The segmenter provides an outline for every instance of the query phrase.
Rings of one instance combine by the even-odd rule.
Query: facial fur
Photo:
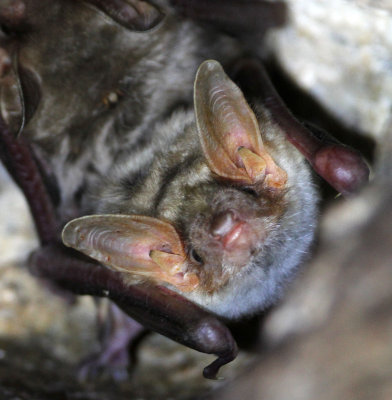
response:
[[[245,314],[251,314],[268,306],[279,298],[286,283],[291,280],[299,264],[305,257],[313,237],[315,227],[317,195],[313,185],[309,168],[298,151],[285,141],[284,134],[261,115],[259,119],[265,145],[276,161],[288,174],[287,188],[281,193],[267,192],[257,193],[250,188],[224,181],[215,176],[208,167],[197,136],[193,113],[183,112],[175,115],[160,127],[158,144],[140,173],[132,172],[123,167],[118,169],[97,197],[99,213],[137,214],[153,216],[172,223],[181,237],[188,255],[188,271],[196,274],[200,279],[199,289],[183,295],[213,312],[229,318],[237,318]],[[213,225],[223,225],[225,231],[225,216],[229,213],[230,217],[243,223],[240,239],[231,247],[214,238]]]

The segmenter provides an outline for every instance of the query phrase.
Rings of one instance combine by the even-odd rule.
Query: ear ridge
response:
[[[240,165],[240,160],[236,153],[239,147],[245,147],[255,152],[262,147],[262,142],[258,123],[254,114],[237,85],[232,82],[218,62],[213,60],[207,60],[200,65],[195,79],[194,92],[194,99],[197,128],[205,156],[212,171],[222,177],[240,181],[250,181],[244,168]]]
[[[258,122],[254,113],[251,109],[239,87],[228,77],[219,63],[213,59],[202,62],[197,72],[194,85],[194,103],[197,129],[203,151],[211,171],[220,177],[225,178],[240,184],[250,185],[261,182],[273,182],[273,189],[279,188],[285,184],[286,180],[285,172],[278,167],[264,148]],[[240,152],[241,148],[248,150]]]
[[[187,272],[186,254],[183,248],[182,243],[175,229],[170,223],[151,217],[136,215],[117,215],[107,214],[105,215],[94,215],[86,216],[72,220],[63,228],[62,239],[65,245],[81,252],[107,266],[115,270],[151,279],[157,282],[167,282],[185,290],[192,290],[199,282]],[[156,262],[156,253],[160,254],[159,262]]]

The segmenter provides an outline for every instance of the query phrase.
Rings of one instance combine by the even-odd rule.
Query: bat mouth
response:
[[[229,250],[230,249],[234,247],[235,249],[236,242],[240,240],[242,235],[245,228],[245,224],[244,222],[240,222],[236,224],[235,224],[231,230],[225,235],[221,238],[222,243],[224,248]]]

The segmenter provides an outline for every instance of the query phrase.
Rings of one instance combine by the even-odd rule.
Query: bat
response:
[[[289,280],[309,246],[315,229],[317,195],[306,163],[297,150],[286,141],[284,133],[272,123],[265,110],[260,108],[258,120],[248,105],[240,90],[227,76],[218,62],[210,60],[201,64],[196,75],[194,93],[195,110],[176,114],[154,133],[154,141],[147,156],[143,155],[143,162],[136,160],[125,167],[118,168],[105,185],[96,187],[98,201],[87,200],[100,215],[85,216],[69,222],[63,230],[63,243],[124,274],[124,278],[132,285],[149,281],[166,286],[213,313],[229,319],[238,318],[259,312],[279,298],[284,282]]]
[[[106,1],[41,2],[27,1],[7,1],[0,9],[0,21],[7,36],[0,57],[2,82],[1,103],[1,158],[28,199],[42,245],[31,257],[31,269],[36,275],[43,276],[76,293],[108,297],[129,315],[147,327],[202,352],[217,354],[218,359],[204,369],[204,377],[215,378],[220,366],[236,357],[237,347],[223,320],[256,313],[279,298],[286,283],[291,279],[311,241],[314,228],[317,198],[304,157],[318,173],[344,194],[352,193],[366,181],[368,170],[359,155],[327,135],[306,129],[292,117],[278,97],[258,61],[244,59],[233,68],[233,77],[252,100],[253,111],[238,87],[226,74],[218,62],[202,60],[214,57],[226,66],[243,57],[237,42],[231,37],[204,29],[190,21],[172,21],[168,10],[142,1]],[[30,40],[36,46],[15,46],[14,35]],[[63,241],[79,252],[65,248],[60,242],[60,233],[64,223]],[[195,19],[200,18],[200,7],[191,7],[195,12]],[[85,34],[74,36],[83,25]],[[55,64],[48,62],[48,54],[55,58]],[[39,13],[36,7],[45,9],[48,13]],[[175,49],[182,57],[172,57]],[[107,57],[96,58],[97,52]]]

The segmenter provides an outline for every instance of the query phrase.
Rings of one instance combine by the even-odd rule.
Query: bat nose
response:
[[[220,243],[226,249],[237,249],[241,247],[240,243],[245,242],[247,236],[244,232],[245,227],[246,223],[239,218],[233,211],[225,211],[214,216],[210,226],[210,232],[214,240]]]
[[[218,214],[213,217],[210,227],[210,232],[214,237],[218,238],[223,237],[229,233],[233,228],[236,223],[235,214],[231,211],[226,211]]]

